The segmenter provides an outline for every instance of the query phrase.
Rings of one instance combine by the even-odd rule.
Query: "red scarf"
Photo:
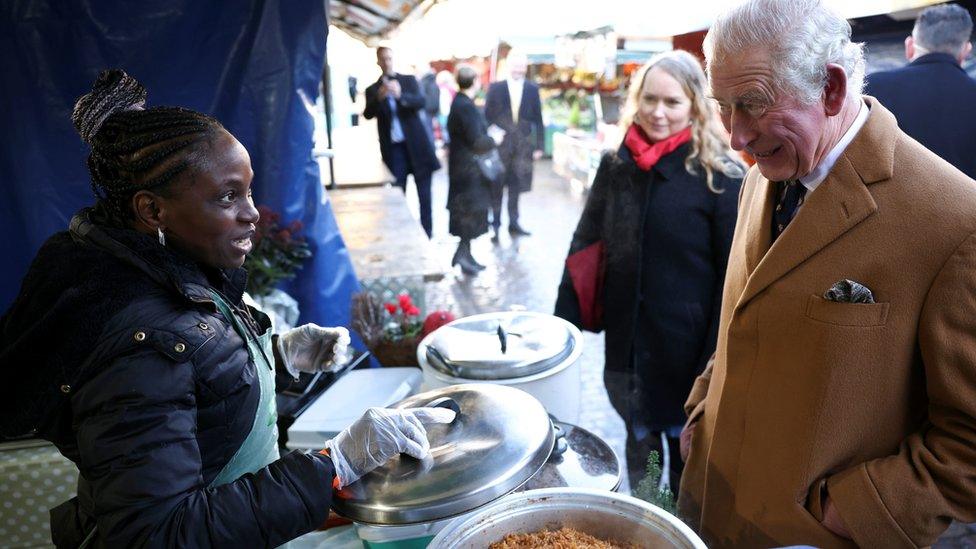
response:
[[[645,132],[635,123],[631,125],[626,134],[624,141],[639,168],[644,171],[648,171],[664,156],[672,152],[685,143],[691,140],[691,126],[664,139],[655,143],[650,141]]]

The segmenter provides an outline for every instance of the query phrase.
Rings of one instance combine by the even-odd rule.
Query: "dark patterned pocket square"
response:
[[[825,300],[844,303],[865,303],[870,304],[875,303],[873,294],[869,288],[857,282],[848,279],[844,279],[834,284],[824,295]]]

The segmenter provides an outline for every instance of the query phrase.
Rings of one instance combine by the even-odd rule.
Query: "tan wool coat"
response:
[[[888,548],[928,546],[954,519],[976,522],[976,183],[898,130],[894,116],[871,97],[864,97],[870,108],[870,117],[819,187],[809,195],[787,230],[769,247],[775,185],[752,169],[744,183],[725,286],[715,363],[697,380],[686,405],[690,422],[697,421],[679,495],[679,510],[712,547],[770,547],[805,544],[826,548],[854,546]],[[872,290],[875,304],[825,301],[824,292],[843,278],[857,281]],[[820,525],[822,494],[828,494],[853,534],[854,543],[836,536]]]

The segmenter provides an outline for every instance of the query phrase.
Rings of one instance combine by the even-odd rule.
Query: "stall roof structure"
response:
[[[328,6],[330,23],[344,30],[362,41],[369,43],[388,36],[418,11],[423,12],[422,4],[428,4],[427,9],[434,4],[437,0],[326,0]]]
[[[460,47],[465,50],[484,50],[484,39],[489,36],[534,35],[551,36],[606,24],[613,26],[621,35],[652,37],[670,36],[707,28],[719,12],[743,0],[684,0],[680,8],[660,9],[650,3],[633,0],[534,0],[530,2],[523,0],[328,0],[330,22],[371,46],[380,40],[405,35],[418,35],[429,41],[441,42],[441,48],[457,48],[444,38],[466,37],[469,45]],[[943,0],[825,0],[847,18],[893,13],[938,3]],[[430,40],[437,35],[441,40]]]

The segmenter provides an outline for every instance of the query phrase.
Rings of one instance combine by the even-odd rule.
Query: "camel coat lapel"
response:
[[[746,247],[746,256],[750,266],[755,265],[735,309],[740,309],[763,290],[822,249],[845,234],[878,209],[864,182],[855,171],[850,159],[842,157],[823,183],[807,198],[794,219],[780,237],[769,247],[771,236],[771,218],[774,205],[776,184],[760,177],[758,183],[765,187],[763,199],[755,202],[753,214],[748,217],[749,243]]]

